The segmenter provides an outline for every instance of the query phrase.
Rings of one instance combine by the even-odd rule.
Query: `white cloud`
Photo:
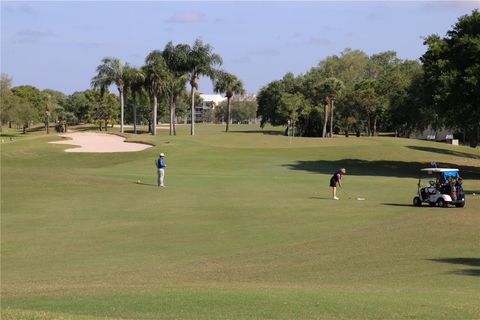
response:
[[[203,14],[196,12],[184,12],[182,13],[178,13],[168,19],[168,22],[177,23],[196,23],[201,22],[205,20],[205,16]]]

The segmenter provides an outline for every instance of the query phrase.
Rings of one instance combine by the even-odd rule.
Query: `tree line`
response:
[[[262,128],[267,122],[273,125],[282,125],[293,124],[297,133],[303,136],[326,137],[343,131],[347,137],[352,131],[359,135],[364,131],[368,136],[375,135],[380,131],[395,132],[395,136],[408,136],[413,132],[429,128],[438,129],[446,127],[454,129],[462,140],[469,142],[472,147],[477,146],[480,137],[480,13],[475,9],[471,14],[460,17],[452,29],[443,37],[436,35],[427,36],[424,41],[428,51],[418,60],[400,60],[394,51],[381,52],[370,56],[359,50],[346,49],[339,55],[329,56],[307,72],[296,76],[291,73],[286,73],[282,79],[273,81],[262,88],[257,96],[258,108],[257,114],[261,119]]]
[[[2,73],[0,107],[2,124],[13,123],[23,128],[24,133],[32,122],[45,121],[47,131],[49,120],[62,124],[61,130],[65,130],[67,124],[96,122],[100,128],[106,130],[109,123],[120,122],[120,132],[124,132],[124,123],[133,123],[135,133],[137,133],[137,124],[147,123],[151,134],[156,135],[156,127],[160,116],[168,116],[170,126],[169,135],[176,135],[176,118],[183,117],[186,121],[188,113],[190,117],[190,134],[195,135],[195,108],[201,101],[198,91],[198,79],[203,76],[211,78],[216,93],[226,94],[227,102],[225,118],[227,132],[231,121],[230,102],[234,95],[244,94],[243,82],[234,75],[220,69],[222,62],[221,56],[213,52],[213,47],[197,38],[193,45],[167,43],[163,50],[154,50],[147,55],[143,66],[135,67],[114,57],[105,57],[98,66],[91,82],[92,89],[76,92],[68,96],[58,91],[48,89],[41,91],[32,86],[11,87],[12,79]],[[118,91],[118,98],[108,91],[113,84]],[[187,82],[190,86],[190,92],[187,91]]]

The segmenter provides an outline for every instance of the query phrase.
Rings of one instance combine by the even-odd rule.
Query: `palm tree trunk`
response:
[[[226,132],[230,131],[229,130],[230,118],[230,99],[231,98],[227,97],[227,111]]]
[[[121,111],[121,120],[120,127],[122,134],[124,131],[124,102],[123,89],[121,89],[119,88],[120,101]]]
[[[330,137],[333,137],[333,123],[334,107],[334,100],[332,99],[330,99],[331,108],[330,111]]]
[[[157,94],[153,95],[153,111],[152,128],[152,135],[156,136],[156,132],[157,118]]]
[[[367,112],[367,122],[368,132],[368,136],[371,136],[371,123],[370,114],[371,113]]]
[[[327,129],[328,113],[328,105],[326,102],[324,105],[324,121],[323,126],[322,137],[325,138],[327,133]]]
[[[195,100],[195,88],[192,84],[191,89],[191,135],[194,136],[195,134],[195,108],[194,104]]]
[[[137,116],[136,103],[134,103],[133,106],[133,120],[134,124],[133,122],[134,128],[134,134],[137,134]]]
[[[170,110],[169,114],[170,118],[169,123],[169,134],[170,136],[173,135],[173,94],[172,96],[171,94],[169,103],[170,105]]]
[[[172,123],[173,131],[173,135],[176,135],[176,106],[177,96],[175,96],[173,102],[173,106]]]

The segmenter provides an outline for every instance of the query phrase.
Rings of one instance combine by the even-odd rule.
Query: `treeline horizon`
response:
[[[272,81],[261,89],[257,96],[258,106],[258,115],[262,119],[261,126],[267,124],[293,126],[298,135],[314,137],[330,137],[342,130],[348,137],[349,131],[366,132],[370,137],[380,131],[395,132],[396,136],[409,137],[412,132],[424,130],[428,128],[437,129],[447,128],[452,129],[460,140],[468,142],[472,147],[476,147],[480,138],[480,12],[474,9],[470,15],[461,16],[444,37],[434,34],[425,38],[426,52],[417,60],[399,59],[395,51],[386,51],[369,56],[361,50],[346,49],[339,55],[329,56],[307,72],[297,76],[287,72],[282,79]]]
[[[480,134],[480,13],[474,9],[471,14],[462,16],[445,36],[431,35],[424,40],[427,50],[419,59],[399,59],[395,51],[384,51],[370,56],[361,50],[345,49],[338,55],[330,55],[303,74],[286,73],[282,79],[272,81],[261,88],[257,95],[257,118],[261,119],[262,128],[267,122],[273,125],[291,125],[299,136],[326,137],[343,132],[348,136],[350,132],[375,135],[380,131],[395,132],[397,136],[407,137],[414,131],[445,128],[454,129],[461,140],[469,142],[472,147],[477,146]],[[136,68],[113,57],[103,58],[91,80],[91,88],[68,95],[52,89],[39,90],[29,85],[11,87],[11,79],[3,73],[1,83],[1,124],[12,122],[22,126],[25,132],[31,122],[44,120],[46,124],[52,119],[66,123],[85,122],[100,122],[100,128],[110,123],[119,123],[122,131],[125,121],[134,125],[135,134],[137,123],[148,123],[150,132],[155,135],[158,118],[166,118],[170,125],[169,135],[176,135],[176,118],[190,119],[191,135],[195,134],[195,106],[200,104],[198,79],[203,76],[211,79],[214,92],[226,95],[227,102],[221,111],[209,119],[223,119],[228,132],[231,121],[231,98],[245,93],[242,81],[235,76],[221,69],[222,57],[215,53],[212,46],[198,39],[192,45],[167,43],[163,50],[153,50],[146,56],[144,65]],[[111,85],[117,87],[118,97],[108,91]],[[253,106],[250,102],[247,113],[251,116]],[[248,108],[237,104],[237,108]],[[248,114],[242,111],[235,114]]]

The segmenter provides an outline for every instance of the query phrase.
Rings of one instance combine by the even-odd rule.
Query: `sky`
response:
[[[249,2],[203,1],[187,2],[119,2],[111,1],[69,2],[65,1],[47,2],[5,1],[1,0],[1,49],[0,70],[13,78],[13,86],[31,84],[41,89],[52,88],[68,94],[87,89],[98,65],[103,57],[112,56],[135,66],[141,66],[146,56],[151,50],[163,48],[167,42],[192,44],[198,36],[214,47],[214,51],[222,56],[224,62],[221,68],[238,76],[244,83],[247,92],[254,93],[269,82],[283,77],[284,73],[291,72],[297,75],[307,71],[328,56],[338,54],[346,48],[359,49],[370,55],[381,51],[394,50],[401,59],[418,59],[425,51],[422,38],[433,33],[444,35],[460,16],[480,7],[480,1],[438,1],[368,2],[364,1],[346,2],[288,2]],[[199,91],[205,93],[211,93],[212,87],[210,79],[201,79]]]

